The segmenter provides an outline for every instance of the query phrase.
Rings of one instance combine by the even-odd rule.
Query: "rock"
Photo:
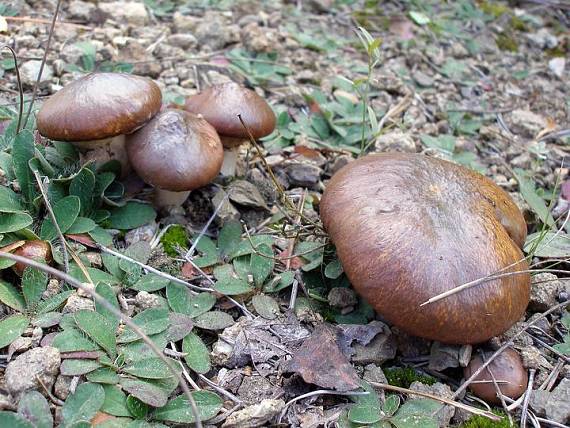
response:
[[[343,167],[353,160],[352,156],[348,155],[339,155],[329,164],[328,171],[331,175],[333,175],[337,172]]]
[[[444,398],[453,399],[453,393],[449,385],[438,382],[430,386],[417,381],[415,381],[410,386],[410,390],[427,393]],[[441,427],[449,427],[451,418],[455,415],[455,407],[447,405],[437,413],[438,425]],[[425,397],[410,395],[409,399],[424,399]]]
[[[430,355],[429,364],[428,366],[430,370],[438,371],[442,371],[448,368],[455,368],[459,366],[459,352],[462,346],[454,345],[446,345],[435,341],[432,345]]]
[[[520,134],[525,137],[532,138],[547,126],[547,122],[545,118],[528,110],[517,109],[512,111],[511,115],[512,131],[517,134]]]
[[[313,11],[325,13],[330,11],[334,5],[334,1],[332,0],[309,0],[306,5],[313,10]]]
[[[548,418],[557,422],[564,424],[570,423],[570,378],[565,378],[560,381],[558,386],[553,390],[546,405],[546,414]]]
[[[226,197],[227,193],[220,189],[212,199],[212,204],[216,207],[222,205],[217,214],[217,218],[223,223],[233,220],[239,220],[240,216],[240,212],[236,209]]]
[[[414,153],[417,151],[415,143],[411,136],[401,131],[393,131],[378,137],[375,142],[375,152],[397,152]]]
[[[207,11],[196,27],[194,34],[201,48],[208,47],[212,50],[218,50],[223,48],[230,43],[238,42],[240,40],[239,27],[234,25],[229,25],[220,13]]]
[[[559,42],[556,36],[552,35],[546,28],[541,28],[538,32],[529,34],[527,34],[527,37],[532,44],[537,47],[541,49],[551,49],[557,46]]]
[[[242,42],[247,49],[254,52],[270,52],[274,50],[279,41],[277,30],[262,26],[260,26],[257,22],[253,22],[242,27],[241,34]]]
[[[20,67],[20,73],[23,85],[26,85],[32,88],[36,82],[38,76],[42,61],[38,60],[31,60],[23,63]],[[53,77],[53,70],[51,66],[47,64],[45,64],[43,69],[40,83],[40,87],[45,87],[46,83]]]
[[[192,48],[196,46],[198,42],[196,38],[192,34],[185,33],[181,34],[173,34],[167,37],[166,42],[171,45],[179,48],[186,49]]]
[[[45,291],[43,292],[42,297],[44,300],[54,296],[60,293],[62,289],[62,285],[59,280],[53,278],[49,280]]]
[[[345,309],[352,308],[358,303],[357,297],[353,289],[344,287],[333,287],[330,291],[327,297],[330,306],[335,307],[341,309],[341,313],[347,313],[350,311],[345,311]]]
[[[529,309],[536,312],[542,312],[547,310],[558,303],[557,298],[560,292],[565,289],[563,283],[559,280],[557,276],[551,273],[538,273],[532,277],[531,295],[530,296]]]
[[[41,388],[37,378],[50,390],[54,383],[59,370],[59,366],[61,362],[60,353],[58,349],[53,347],[38,347],[30,350],[20,355],[14,360],[9,363],[5,371],[5,376],[6,388],[14,398],[18,401],[22,393],[27,391]]]
[[[226,420],[222,426],[224,428],[253,428],[262,426],[269,422],[272,418],[280,413],[285,406],[285,402],[282,400],[264,399],[258,404],[247,407],[230,415]]]
[[[68,17],[71,19],[87,22],[89,21],[96,8],[94,4],[83,1],[75,0],[69,3],[68,8]]]
[[[524,366],[526,368],[540,369],[543,368],[550,370],[553,368],[552,366],[536,347],[532,346],[526,346],[528,347],[521,348],[519,352]]]
[[[542,416],[546,416],[546,404],[550,397],[551,392],[544,390],[533,390],[529,402],[530,406],[538,415]]]
[[[175,32],[180,33],[193,33],[199,21],[199,18],[189,15],[184,15],[179,12],[175,12],[173,16],[173,24]]]
[[[235,394],[239,388],[244,377],[242,369],[237,369],[229,370],[226,368],[221,368],[217,375],[217,384],[221,387]]]
[[[99,3],[99,9],[103,12],[110,15],[115,21],[122,23],[126,23],[132,26],[143,26],[147,24],[149,20],[149,17],[147,11],[143,2],[129,1],[131,2],[116,1],[118,2]]]
[[[370,364],[364,367],[363,379],[368,382],[371,382],[388,384],[388,381],[380,366],[374,364]],[[385,398],[385,394],[384,389],[377,389],[376,391],[380,400],[380,402],[384,402]]]
[[[314,188],[318,184],[322,170],[317,166],[306,163],[290,163],[285,168],[291,186],[295,187],[296,186]]]
[[[232,182],[228,189],[229,199],[236,204],[257,209],[263,209],[268,210],[265,200],[255,185],[245,180],[237,180]]]
[[[60,374],[57,378],[54,385],[54,395],[62,400],[66,400],[70,392],[71,385],[73,378],[72,376],[65,376]]]
[[[92,300],[88,298],[81,297],[75,292],[68,298],[67,302],[63,308],[62,312],[63,314],[68,313],[74,313],[80,310],[86,309],[87,310],[94,310],[95,308],[94,304]]]
[[[254,376],[245,376],[238,390],[238,395],[245,403],[253,405],[265,399],[271,399],[281,394],[282,389],[271,384],[268,379],[261,376],[256,375]]]
[[[549,69],[554,73],[557,77],[562,78],[564,74],[565,66],[566,62],[565,58],[561,57],[558,57],[551,59],[548,64]]]
[[[381,365],[388,360],[395,358],[397,348],[395,339],[393,334],[389,330],[386,332],[380,333],[365,346],[355,342],[352,346],[354,353],[351,359],[353,363],[362,365],[367,364],[372,364]]]
[[[417,84],[423,87],[429,87],[433,85],[434,81],[434,79],[430,76],[426,74],[419,70],[417,70],[417,71],[413,73],[413,77]]]
[[[141,291],[136,295],[135,302],[138,308],[141,312],[147,309],[161,307],[162,303],[160,296],[146,292],[147,291]]]
[[[453,42],[450,48],[450,52],[453,57],[458,58],[465,58],[469,56],[469,52],[463,44],[459,42]]]

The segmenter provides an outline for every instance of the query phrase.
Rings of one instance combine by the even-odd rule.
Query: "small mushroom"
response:
[[[48,264],[52,262],[52,256],[50,244],[48,242],[40,240],[30,240],[32,241],[27,241],[14,252],[15,255],[28,258]],[[13,269],[18,276],[22,276],[24,269],[28,266],[23,263],[19,262],[13,266]]]
[[[125,135],[134,132],[150,120],[160,110],[162,99],[161,92],[157,84],[148,78],[122,73],[91,73],[71,83],[44,102],[38,114],[37,125],[40,134],[53,140],[70,142],[82,152],[83,162],[93,160],[100,163],[116,158],[121,164],[123,177],[130,170],[124,146]]]
[[[518,353],[513,348],[507,348],[492,361],[474,380],[469,387],[473,394],[491,404],[502,404],[498,396],[493,379],[494,378],[502,394],[514,400],[518,399],[526,390],[528,382],[528,375],[526,370]],[[491,357],[492,352],[484,352],[483,355],[475,355],[464,370],[464,375],[466,379],[470,378],[482,365],[486,361]]]
[[[338,256],[349,279],[358,293],[384,318],[410,334],[446,343],[469,344],[479,343],[504,332],[522,317],[529,301],[530,279],[527,263],[521,250],[526,236],[526,226],[523,216],[508,194],[483,175],[456,164],[418,154],[388,153],[369,155],[350,163],[332,177],[320,202],[320,212],[323,223],[336,247]],[[484,278],[498,272],[513,274],[479,283],[435,302],[421,305],[431,298],[466,283]]]
[[[217,131],[226,150],[224,154],[224,164],[222,171],[224,175],[233,175],[236,169],[230,166],[235,165],[237,157],[236,149],[239,145],[248,140],[248,135],[238,117],[240,115],[256,140],[270,134],[275,128],[276,120],[275,115],[267,102],[255,92],[233,82],[212,86],[186,100],[184,109],[193,113],[202,115]]]
[[[213,127],[204,119],[191,113],[182,110],[168,109],[159,113],[144,127],[127,137],[126,148],[132,167],[145,182],[155,187],[155,204],[159,207],[167,207],[180,206],[187,198],[191,190],[204,186],[213,180],[220,171],[223,158],[223,148],[218,135]]]

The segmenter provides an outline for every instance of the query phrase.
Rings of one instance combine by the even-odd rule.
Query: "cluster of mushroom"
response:
[[[53,140],[69,142],[77,146],[82,154],[83,162],[90,161],[103,162],[114,159],[120,162],[123,178],[132,169],[147,183],[155,186],[155,204],[160,207],[181,205],[187,197],[190,191],[203,186],[212,181],[221,170],[224,157],[223,147],[233,147],[247,139],[247,134],[238,118],[239,113],[255,138],[260,138],[272,132],[275,126],[275,115],[265,100],[254,92],[235,83],[229,83],[212,87],[188,99],[184,110],[162,108],[162,94],[156,83],[143,77],[120,73],[92,73],[69,84],[45,102],[39,112],[37,119],[37,126],[40,134]]]
[[[409,334],[452,344],[479,344],[506,331],[523,316],[529,301],[530,281],[527,262],[521,249],[525,241],[527,230],[523,215],[508,194],[486,177],[457,164],[419,154],[386,153],[369,155],[348,164],[331,178],[320,203],[320,213],[324,225],[336,247],[338,256],[348,277],[356,290],[385,319]],[[526,389],[526,374],[517,353],[509,350],[497,359],[501,390],[516,399]],[[487,399],[496,398],[494,386],[487,371],[481,374],[472,390]],[[482,362],[475,358],[465,375],[470,376]],[[464,284],[472,285],[453,292],[449,291]],[[445,298],[432,299],[445,293]]]

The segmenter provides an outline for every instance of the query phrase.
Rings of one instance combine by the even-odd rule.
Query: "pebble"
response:
[[[353,363],[362,365],[372,364],[381,365],[388,360],[393,359],[396,354],[396,342],[393,334],[388,329],[388,332],[383,332],[378,334],[365,346],[355,342],[352,346],[355,352],[351,359]]]
[[[41,65],[42,61],[38,60],[31,60],[23,63],[20,67],[20,73],[23,85],[26,85],[30,87],[33,87],[37,79]],[[53,77],[53,71],[52,67],[48,63],[43,68],[40,86],[44,87],[48,81]]]
[[[196,38],[192,34],[184,33],[182,34],[173,34],[167,37],[166,42],[174,47],[178,47],[183,49],[187,49],[192,48],[196,46],[198,42]]]
[[[542,391],[533,391],[530,400],[531,407],[536,410],[539,414],[546,415],[546,417],[560,424],[568,424],[570,421],[570,378],[563,378],[558,385],[552,392]]]
[[[547,126],[547,122],[544,117],[531,111],[527,110],[518,109],[512,111],[510,121],[512,123],[511,130],[515,133],[528,138],[532,138]]]
[[[94,310],[95,308],[94,304],[92,300],[87,298],[81,297],[76,293],[71,294],[67,301],[67,302],[63,308],[62,313],[74,313],[80,310],[86,309],[87,310]]]
[[[142,26],[148,24],[149,18],[144,2],[121,2],[98,3],[101,11],[110,15],[115,21],[129,24],[133,26]]]
[[[395,131],[379,136],[376,140],[374,146],[376,152],[393,152],[416,153],[417,151],[415,143],[411,136],[401,131]]]
[[[39,347],[30,350],[20,355],[8,364],[4,374],[7,389],[14,398],[18,401],[22,393],[40,388],[38,377],[50,391],[54,383],[59,370],[61,359],[59,350],[53,347]]]
[[[557,77],[562,78],[564,74],[566,62],[565,58],[561,57],[557,57],[552,59],[551,59],[548,64],[549,69],[554,73]]]
[[[272,398],[280,395],[282,390],[280,387],[272,385],[271,381],[261,376],[256,375],[252,376],[245,376],[238,390],[238,397],[243,400],[247,404],[254,405],[265,399],[272,399]]]
[[[557,298],[560,292],[564,290],[565,288],[564,284],[559,280],[557,276],[551,273],[538,273],[532,277],[531,296],[530,295],[529,310],[537,312],[542,312],[547,310],[558,303]]]
[[[420,70],[416,70],[418,71],[414,72],[413,77],[417,84],[423,87],[429,87],[433,85],[434,81],[433,77],[430,76]]]
[[[70,389],[73,377],[71,376],[65,376],[60,374],[57,378],[54,385],[54,395],[62,400],[66,400],[70,393]]]
[[[83,1],[76,0],[70,2],[67,8],[68,18],[81,21],[88,22],[90,19],[96,8],[94,4]]]
[[[285,402],[280,399],[264,399],[258,404],[246,407],[243,409],[231,414],[226,420],[222,426],[224,428],[254,428],[263,426],[282,411],[285,406]]]
[[[162,303],[160,296],[146,292],[147,291],[141,291],[135,296],[135,301],[137,306],[141,312],[147,309],[161,307]]]
[[[313,189],[318,184],[322,170],[317,166],[305,163],[290,163],[285,168],[291,186],[296,186],[307,187]]]
[[[349,308],[354,307],[358,302],[355,292],[351,288],[341,287],[333,287],[330,291],[327,297],[330,306],[338,308],[342,310]]]
[[[559,43],[557,37],[553,35],[545,28],[541,28],[538,32],[529,34],[527,34],[527,37],[532,44],[537,47],[541,49],[551,49],[556,47]]]
[[[130,246],[138,242],[143,241],[150,242],[154,236],[158,228],[158,224],[154,221],[129,231],[125,235],[125,241],[129,247]]]

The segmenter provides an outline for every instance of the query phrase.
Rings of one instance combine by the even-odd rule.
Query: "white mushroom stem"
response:
[[[71,143],[78,148],[80,152],[80,160],[82,164],[92,161],[98,164],[102,164],[111,160],[117,160],[121,165],[121,178],[124,178],[131,171],[131,167],[127,155],[125,147],[125,135],[117,135],[117,136],[104,139],[87,141],[73,142]]]
[[[224,147],[224,154],[223,161],[220,173],[225,177],[235,176],[237,167],[238,155],[240,145],[248,141],[248,140],[242,138],[238,138],[225,136],[220,136],[220,138]]]
[[[179,207],[185,202],[189,195],[190,191],[175,192],[157,188],[155,188],[154,193],[154,205],[158,208],[166,208]]]

